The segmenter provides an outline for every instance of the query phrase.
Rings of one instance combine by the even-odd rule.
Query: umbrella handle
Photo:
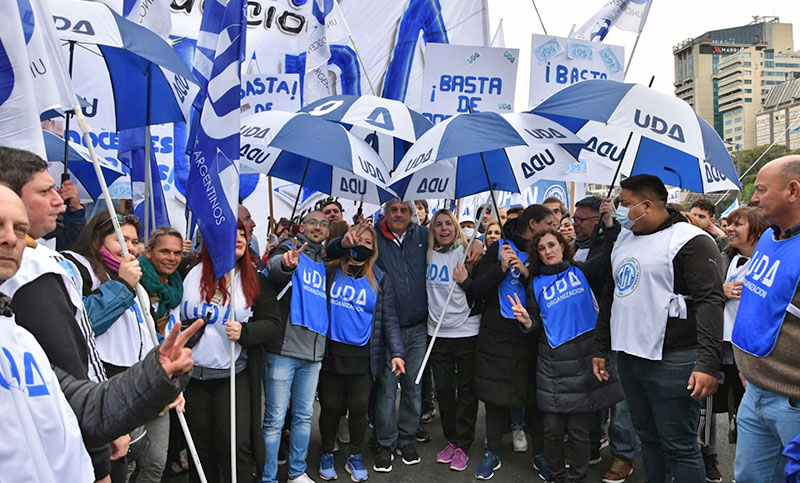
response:
[[[608,191],[606,198],[610,198],[612,194],[615,184],[620,172],[626,154],[633,135],[633,131],[630,131],[621,155],[613,178]]]
[[[302,194],[302,189],[310,163],[310,158],[307,158],[306,163],[304,170],[298,190],[297,196],[296,196],[292,211],[291,213],[290,222],[293,220],[300,198]]]

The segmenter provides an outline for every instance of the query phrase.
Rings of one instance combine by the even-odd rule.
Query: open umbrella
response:
[[[252,115],[242,120],[240,158],[241,163],[265,174],[298,184],[302,187],[349,199],[371,203],[378,203],[380,198],[379,188],[386,189],[390,180],[389,169],[377,153],[365,142],[349,133],[343,126],[303,113],[293,113],[278,111],[267,111]]]
[[[96,200],[103,195],[89,153],[81,145],[71,144],[68,149],[69,171],[80,192],[82,201],[88,199]],[[64,163],[64,140],[50,131],[43,131],[47,160]],[[111,185],[120,177],[125,175],[122,170],[101,159],[99,160],[104,178],[107,185]]]
[[[731,157],[717,132],[685,102],[671,95],[664,94],[644,86],[607,80],[589,80],[569,86],[551,96],[530,112],[553,119],[577,134],[590,121],[602,122],[613,129],[627,130],[629,140],[635,135],[641,136],[638,145],[627,143],[624,149],[637,150],[631,171],[632,175],[646,173],[658,176],[665,184],[681,187],[702,193],[730,189],[740,189],[737,174]]]

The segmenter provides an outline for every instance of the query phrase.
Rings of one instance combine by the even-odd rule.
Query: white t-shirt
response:
[[[480,315],[470,316],[470,309],[465,291],[453,280],[453,273],[457,263],[463,259],[464,247],[457,248],[444,253],[430,250],[428,254],[428,266],[426,276],[426,285],[428,301],[428,335],[433,335],[436,326],[441,315],[451,287],[455,285],[453,294],[444,316],[438,337],[447,338],[457,338],[477,336],[480,328]]]

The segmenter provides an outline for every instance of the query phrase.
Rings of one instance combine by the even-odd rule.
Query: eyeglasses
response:
[[[329,222],[326,220],[321,220],[313,219],[314,218],[304,221],[304,224],[308,224],[309,226],[313,227],[318,225],[323,228],[327,228],[329,226]]]
[[[572,217],[572,220],[573,224],[580,224],[586,221],[601,217],[598,215],[593,215],[595,216],[583,217]]]
[[[140,220],[136,215],[130,214],[122,215],[124,214],[117,214],[116,218],[119,224],[127,224],[125,223],[131,224],[138,225]],[[100,224],[99,227],[103,226],[112,222],[112,218],[109,218]]]

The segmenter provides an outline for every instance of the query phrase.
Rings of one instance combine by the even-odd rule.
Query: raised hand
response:
[[[362,237],[367,231],[368,227],[363,221],[349,228],[347,232],[342,239],[341,244],[343,248],[350,248],[359,244]]]
[[[510,262],[510,266],[514,269],[518,270],[523,278],[529,278],[530,272],[527,266],[514,254],[514,258]]]
[[[502,247],[500,254],[501,267],[504,272],[508,271],[510,264],[511,260],[516,257],[514,252],[509,245],[505,244]]]
[[[286,271],[290,271],[296,269],[298,264],[300,255],[307,248],[307,243],[305,243],[297,250],[297,238],[294,238],[293,241],[292,248],[288,251],[284,253],[282,257],[281,262]]]
[[[463,283],[468,277],[468,272],[465,266],[461,264],[461,261],[458,261],[454,269],[453,275],[453,279],[458,283]]]
[[[599,210],[600,216],[602,221],[606,227],[611,227],[613,224],[613,211],[614,213],[613,203],[611,198],[605,198],[601,203]]]
[[[508,298],[512,305],[512,310],[516,319],[528,330],[532,325],[532,320],[527,310],[520,300],[518,295],[515,292],[512,299],[511,295],[507,295]]]
[[[175,375],[182,375],[187,373],[192,369],[193,363],[191,356],[191,349],[185,348],[185,344],[194,334],[198,332],[205,322],[203,319],[197,319],[190,327],[182,331],[180,329],[180,325],[177,324],[172,330],[159,348],[159,361],[170,379]]]
[[[68,209],[71,211],[76,211],[81,209],[81,204],[79,192],[77,185],[76,186],[72,180],[65,180],[57,191],[63,200],[68,203]]]

